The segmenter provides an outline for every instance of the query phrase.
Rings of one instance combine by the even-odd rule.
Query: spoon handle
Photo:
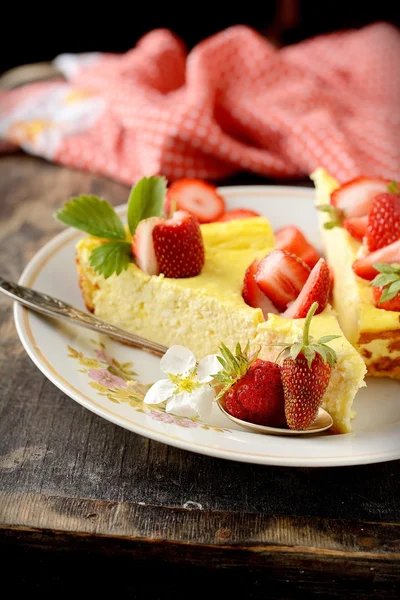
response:
[[[119,328],[92,315],[84,312],[58,299],[45,294],[4,279],[0,275],[0,291],[10,298],[35,311],[51,317],[71,322],[76,325],[104,334],[140,349],[146,350],[159,356],[164,355],[168,348],[160,344],[151,341]]]

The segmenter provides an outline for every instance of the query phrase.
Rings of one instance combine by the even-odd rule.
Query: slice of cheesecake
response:
[[[89,264],[90,252],[102,241],[89,235],[77,243],[76,258],[80,284],[86,305],[99,317],[122,328],[167,346],[178,344],[189,347],[199,359],[216,351],[222,339],[230,348],[238,342],[245,344],[256,335],[257,326],[264,321],[261,309],[248,306],[244,301],[241,293],[244,274],[250,263],[256,258],[265,256],[274,246],[274,238],[271,226],[264,217],[251,218],[201,225],[206,254],[205,263],[201,273],[195,277],[178,279],[167,278],[162,275],[151,276],[145,273],[132,263],[126,271],[106,279],[94,271]]]
[[[347,338],[361,355],[367,366],[369,375],[380,377],[400,378],[400,313],[381,309],[374,306],[370,282],[360,278],[353,272],[352,265],[358,256],[362,245],[356,240],[342,227],[336,227],[332,229],[325,229],[323,225],[328,218],[327,213],[319,211],[320,228],[326,254],[327,260],[334,272],[333,306],[337,313],[340,325]],[[339,186],[338,182],[322,169],[317,169],[311,176],[316,186],[317,205],[330,204],[331,193]]]

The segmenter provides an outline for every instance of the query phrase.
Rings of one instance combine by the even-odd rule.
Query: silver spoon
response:
[[[35,311],[51,317],[71,322],[76,325],[104,334],[140,349],[145,350],[162,357],[168,349],[167,347],[151,341],[121,329],[96,317],[89,313],[84,312],[60,300],[48,295],[6,280],[0,276],[0,291],[10,298]],[[329,414],[321,408],[315,422],[305,430],[292,430],[258,425],[235,418],[226,411],[223,401],[219,399],[217,403],[222,412],[232,421],[257,433],[281,435],[301,435],[321,432],[332,427],[333,421]]]
[[[243,427],[262,434],[285,435],[297,435],[295,436],[320,433],[330,428],[333,424],[333,418],[324,409],[320,408],[316,420],[307,428],[303,430],[295,430],[287,428],[281,428],[259,425],[242,420],[233,416],[227,412],[223,399],[222,398],[216,401],[220,409],[230,420]]]

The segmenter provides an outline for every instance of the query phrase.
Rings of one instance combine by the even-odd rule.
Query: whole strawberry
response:
[[[368,248],[371,252],[387,246],[396,241],[400,238],[400,189],[396,182],[393,182],[388,186],[389,192],[379,194],[374,198],[372,206],[368,215],[368,222],[366,234],[366,240]]]
[[[283,427],[286,423],[284,405],[284,396],[281,378],[280,368],[278,364],[248,356],[248,347],[243,351],[238,343],[234,356],[223,344],[220,349],[222,356],[220,361],[224,369],[217,375],[216,386],[222,386],[217,398],[222,398],[226,411],[233,416],[247,422],[274,427]]]
[[[285,412],[287,423],[290,429],[303,430],[310,426],[317,416],[325,392],[329,383],[332,369],[336,361],[336,353],[326,343],[340,336],[332,335],[326,336],[316,341],[308,334],[312,318],[319,305],[315,301],[309,310],[304,325],[303,333],[295,343],[286,345],[281,355],[282,362],[281,367],[281,374],[284,392],[285,404]]]

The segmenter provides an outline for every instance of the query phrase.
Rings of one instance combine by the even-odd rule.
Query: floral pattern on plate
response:
[[[197,417],[181,417],[166,413],[163,404],[157,408],[146,405],[143,401],[145,395],[151,384],[145,385],[138,382],[135,378],[138,374],[134,371],[132,362],[121,363],[109,355],[104,344],[92,339],[91,342],[94,346],[94,356],[88,356],[68,345],[68,357],[77,361],[79,367],[78,371],[87,374],[90,380],[89,385],[101,396],[116,404],[127,403],[135,410],[145,414],[154,420],[179,426],[185,428],[201,428],[206,430],[210,429],[222,433],[228,430],[201,422]]]

